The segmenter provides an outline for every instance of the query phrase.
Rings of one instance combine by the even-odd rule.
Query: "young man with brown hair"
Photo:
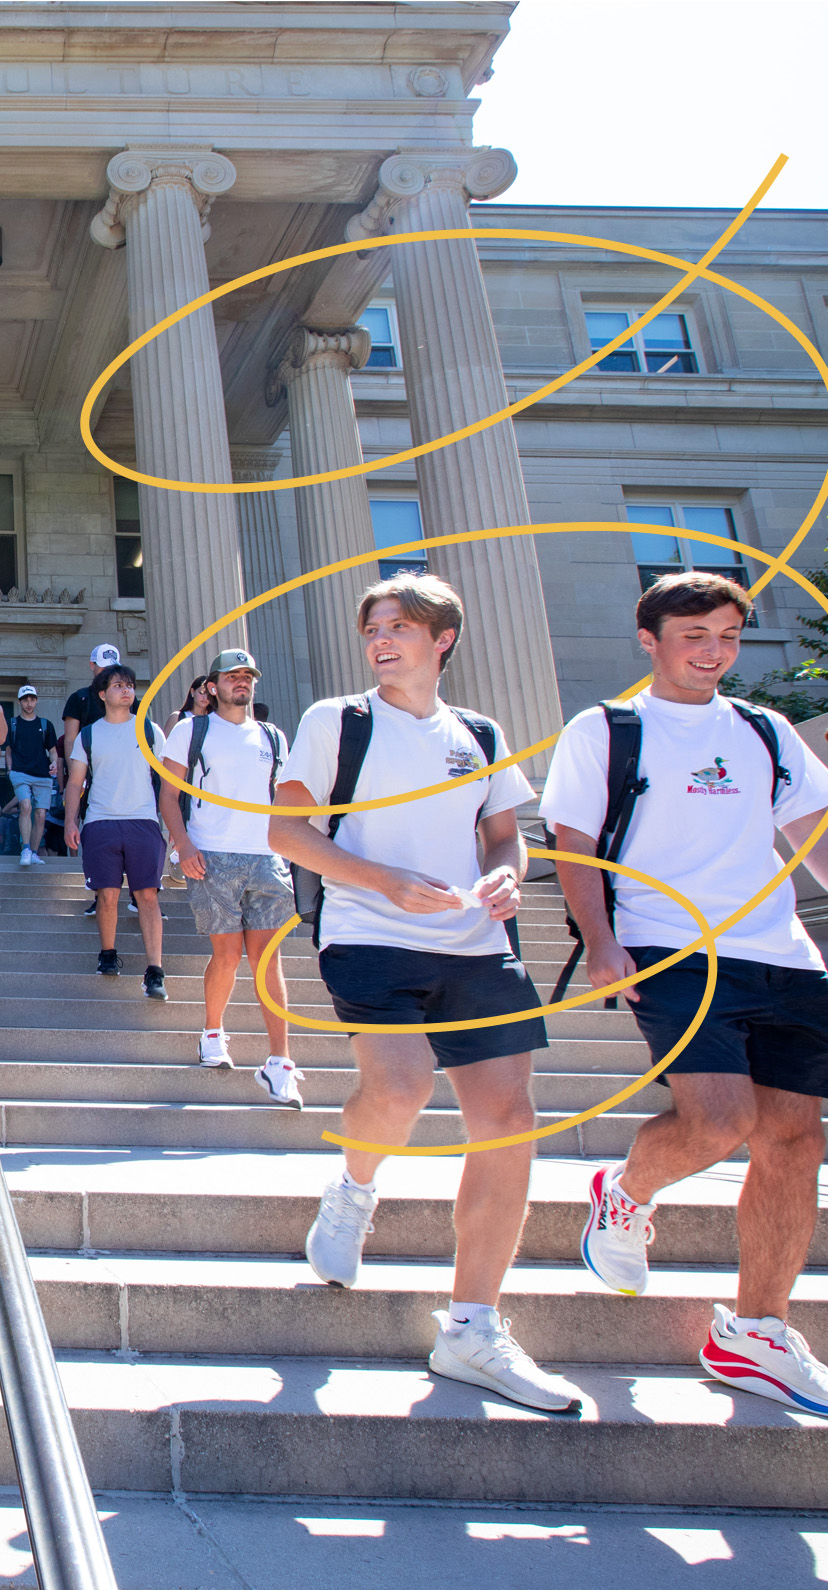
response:
[[[713,1002],[700,1030],[660,1079],[671,1087],[671,1108],[644,1122],[623,1165],[596,1174],[581,1248],[587,1265],[611,1288],[634,1296],[644,1293],[657,1190],[725,1159],[747,1141],[751,1161],[738,1208],[741,1269],[736,1314],[718,1303],[701,1363],[716,1378],[810,1412],[828,1414],[828,1372],[786,1322],[790,1290],[806,1256],[815,1221],[818,1171],[825,1149],[820,1097],[828,1092],[828,972],[795,913],[795,890],[789,879],[718,939],[718,976]],[[694,572],[661,578],[642,595],[637,608],[639,641],[652,662],[652,684],[630,702],[642,721],[639,775],[644,780],[617,860],[669,883],[695,903],[715,928],[775,878],[782,864],[773,847],[776,825],[796,849],[812,833],[828,802],[828,771],[779,713],[755,715],[717,693],[717,684],[734,665],[750,603],[740,585],[721,576]],[[698,937],[697,925],[671,899],[617,873],[613,928],[599,871],[560,861],[559,878],[586,945],[588,979],[596,989],[653,965]],[[606,714],[599,706],[577,716],[559,740],[540,808],[561,849],[594,857],[607,812],[610,731]],[[629,989],[627,996],[655,1064],[677,1044],[701,1002],[707,975],[707,953],[698,953]],[[828,840],[824,835],[805,860],[814,877],[828,885]]]
[[[533,792],[516,766],[489,777],[419,801],[344,815],[332,841],[327,818],[273,817],[270,835],[273,849],[323,877],[324,897],[319,921],[320,967],[339,1020],[347,1024],[411,1024],[457,1022],[535,1008],[540,1003],[524,968],[512,952],[504,923],[515,915],[526,860],[514,812]],[[401,574],[367,590],[356,620],[378,687],[363,698],[371,729],[352,799],[371,802],[461,776],[510,754],[498,725],[448,708],[438,697],[439,678],[459,640],[464,616],[460,598],[442,579]],[[434,1058],[450,1075],[472,1142],[532,1131],[534,1116],[530,1096],[531,1050],[547,1046],[542,1018],[455,1032],[351,1035],[360,1083],[343,1110],[342,1133],[359,1142],[405,1145],[433,1090]],[[514,1255],[524,1218],[532,1147],[531,1143],[467,1155],[455,1212],[458,1251],[451,1311],[436,1314],[440,1327],[430,1364],[435,1371],[550,1412],[578,1406],[576,1388],[540,1370],[510,1337],[497,1312],[500,1286]],[[384,1154],[354,1148],[346,1150],[344,1173],[327,1188],[307,1243],[307,1257],[320,1279],[346,1288],[354,1285],[377,1199],[374,1176]],[[277,795],[277,805],[310,806],[328,804],[337,776],[345,704],[337,699],[318,702],[303,716]],[[482,877],[476,850],[477,832],[483,847]],[[477,736],[488,731],[491,757]]]

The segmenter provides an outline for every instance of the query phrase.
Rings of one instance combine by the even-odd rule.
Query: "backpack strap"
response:
[[[771,759],[773,774],[771,805],[775,805],[780,783],[790,786],[792,780],[790,771],[781,764],[778,735],[772,720],[759,708],[745,701],[731,698],[730,704],[742,719],[751,726],[765,746]]]
[[[637,798],[648,789],[648,781],[638,773],[642,734],[641,718],[632,706],[603,701],[601,705],[608,723],[609,743],[607,778],[608,796],[607,809],[596,847],[596,857],[612,861],[618,860]],[[566,921],[571,937],[575,940],[572,952],[556,983],[552,1002],[557,1002],[564,994],[583,952],[584,944],[580,928],[568,913]],[[601,871],[608,919],[612,927],[615,907],[615,893],[609,872]],[[617,995],[605,999],[604,1009],[617,1009]]]
[[[87,765],[84,786],[79,803],[78,816],[81,821],[85,818],[88,806],[93,775],[92,758],[92,724],[86,724],[80,730],[80,741],[87,758]]]
[[[336,776],[329,798],[330,805],[347,804],[351,802],[372,735],[373,723],[371,704],[366,694],[341,698],[342,712]],[[291,863],[295,894],[310,885],[309,909],[300,913],[304,919],[312,922],[312,940],[314,947],[318,949],[321,917],[324,895],[321,877]],[[345,814],[331,813],[328,819],[328,837],[333,841]]]
[[[151,783],[155,799],[156,811],[159,812],[161,789],[161,777],[157,770],[149,766]],[[146,737],[150,750],[154,751],[156,737],[154,723],[148,717],[145,722]]]
[[[283,764],[278,737],[278,731],[275,726],[267,722],[260,722],[259,726],[264,733],[270,745],[272,761],[269,783],[269,802],[273,806],[278,773]]]
[[[494,722],[483,715],[452,706],[451,710],[478,742],[489,766],[496,760],[496,734]],[[512,951],[516,958],[520,960],[520,948],[517,918],[513,917],[503,923]],[[485,798],[477,812],[475,823],[477,828],[485,803]]]
[[[191,718],[192,727],[186,771],[186,782],[192,784],[196,765],[200,762],[201,770],[200,787],[203,787],[205,779],[209,771],[204,760],[203,749],[209,725],[210,713]],[[192,795],[182,790],[179,794],[179,804],[185,826],[189,823],[192,807]]]

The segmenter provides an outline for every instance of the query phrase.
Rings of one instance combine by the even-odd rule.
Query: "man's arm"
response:
[[[184,875],[198,881],[205,876],[206,870],[203,854],[194,846],[187,833],[178,799],[179,791],[166,781],[162,781],[159,805],[160,815],[167,828],[179,856],[180,862]],[[165,756],[163,765],[178,778],[186,781],[187,767]]]
[[[448,893],[446,884],[438,880],[427,881],[419,875],[404,869],[387,867],[348,853],[311,825],[309,818],[271,816],[269,828],[269,844],[274,853],[336,881],[385,895],[398,908],[414,914],[429,914],[449,909],[462,909],[462,901]],[[275,793],[275,805],[314,807],[317,803],[303,784],[292,781],[279,784]]]
[[[68,848],[76,852],[80,843],[80,834],[78,824],[78,812],[86,775],[86,764],[74,759],[69,765],[69,776],[65,793],[65,806],[64,837]]]
[[[556,869],[570,913],[578,924],[585,944],[587,976],[593,988],[605,987],[635,972],[635,964],[629,954],[616,940],[607,915],[601,870],[556,859]],[[579,830],[556,824],[555,831],[559,849],[595,858],[597,850],[597,841]],[[635,986],[624,991],[626,998],[633,1003],[638,1001],[639,995]]]
[[[66,717],[64,720],[64,757],[68,765],[71,763],[72,751],[74,744],[80,730],[80,719],[72,717]]]
[[[474,892],[486,903],[491,920],[506,920],[515,916],[521,900],[519,884],[526,872],[528,863],[525,844],[518,830],[515,809],[508,809],[481,820],[478,831],[483,848],[481,870],[483,875]]]
[[[50,722],[49,727],[51,734],[51,744],[46,744],[45,748],[49,759],[49,776],[54,778],[57,774],[57,738],[54,731],[54,727]],[[47,733],[47,742],[50,736]]]
[[[813,848],[803,860],[803,864],[823,887],[828,889],[828,833],[822,835]],[[819,811],[794,820],[783,826],[781,831],[795,851],[805,842],[824,815],[824,811]]]
[[[4,711],[0,704],[0,748],[7,744],[8,733],[8,726]]]

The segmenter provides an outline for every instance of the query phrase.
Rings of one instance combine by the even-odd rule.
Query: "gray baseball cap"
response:
[[[230,672],[236,669],[245,668],[250,670],[256,680],[262,679],[261,672],[257,669],[254,658],[245,650],[224,649],[214,658],[210,666],[209,673],[213,674]]]

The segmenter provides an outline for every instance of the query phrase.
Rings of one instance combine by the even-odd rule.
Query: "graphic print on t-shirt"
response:
[[[687,785],[687,794],[740,794],[741,790],[734,784],[728,773],[724,759],[716,755],[713,759],[713,765],[693,771],[690,776],[694,782]]]

